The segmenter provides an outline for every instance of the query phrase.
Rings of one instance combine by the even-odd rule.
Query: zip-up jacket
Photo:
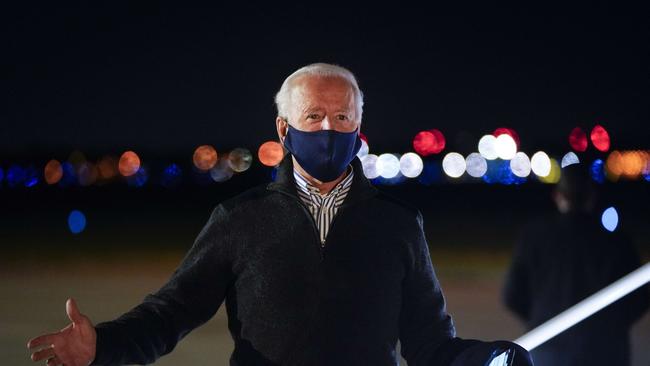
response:
[[[410,366],[427,365],[483,365],[493,350],[505,344],[456,339],[453,322],[446,310],[442,291],[433,269],[419,211],[379,191],[365,178],[358,157],[352,161],[355,172],[351,188],[333,221],[323,246],[320,241],[314,220],[296,193],[291,155],[287,154],[281,163],[274,182],[253,188],[218,205],[186,256],[165,285],[156,292],[145,297],[143,302],[115,320],[97,324],[97,345],[94,365],[135,364],[150,363],[173,350],[178,341],[193,329],[209,320],[225,300],[229,329],[235,342],[230,366],[301,365],[308,366],[329,365],[397,366],[396,341],[400,340],[402,354]],[[529,357],[522,348],[518,357]]]

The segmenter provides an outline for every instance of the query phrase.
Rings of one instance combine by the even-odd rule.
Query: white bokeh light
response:
[[[442,164],[443,170],[449,177],[456,178],[462,176],[466,169],[466,163],[464,158],[461,154],[454,152],[449,152],[444,158]]]
[[[485,159],[490,160],[495,160],[498,156],[496,148],[496,138],[492,135],[485,135],[479,140],[478,147],[479,152]]]
[[[617,211],[614,207],[609,207],[602,213],[601,220],[603,227],[607,230],[611,232],[615,231],[618,225],[619,217]]]
[[[468,155],[466,159],[466,170],[467,174],[473,177],[477,178],[481,178],[487,171],[488,168],[486,159],[478,153],[475,152]]]
[[[398,157],[392,154],[385,153],[380,155],[377,159],[376,164],[376,169],[378,173],[381,177],[389,179],[395,177],[400,171],[400,163]]]
[[[534,173],[540,177],[545,177],[549,175],[551,171],[551,162],[549,157],[546,153],[542,151],[538,151],[532,156],[531,161],[531,168]]]
[[[412,152],[410,152],[401,156],[399,160],[400,166],[400,170],[403,175],[409,178],[414,178],[420,175],[423,169],[423,162],[419,155]]]
[[[517,146],[515,141],[510,135],[506,134],[501,134],[496,138],[495,143],[495,148],[497,157],[504,160],[508,160],[512,159],[515,155],[517,151]]]
[[[565,168],[565,167],[570,165],[579,163],[580,162],[578,156],[573,152],[567,152],[569,153],[565,154],[561,161],[561,168]]]
[[[361,147],[357,154],[357,155],[360,159],[365,156],[368,155],[369,151],[369,147],[365,140],[361,139],[362,145],[361,143]]]
[[[531,171],[531,162],[528,156],[523,152],[517,152],[510,162],[510,167],[513,174],[518,177],[524,178],[528,177]]]
[[[361,160],[364,174],[368,179],[372,179],[377,178],[379,174],[376,168],[376,163],[379,156],[372,154],[368,154],[359,159]]]

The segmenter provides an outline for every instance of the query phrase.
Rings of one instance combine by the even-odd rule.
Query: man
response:
[[[507,306],[524,321],[529,328],[534,328],[587,297],[641,266],[640,259],[629,239],[620,232],[608,232],[600,225],[599,218],[593,213],[597,197],[597,191],[585,168],[577,163],[563,169],[561,178],[552,195],[559,212],[555,215],[535,221],[526,227],[517,244],[504,289],[504,299]],[[630,358],[629,331],[632,325],[648,309],[649,295],[647,288],[641,288],[569,329],[532,351],[533,358],[537,366],[614,365],[629,366]]]
[[[67,312],[73,323],[59,333],[41,336],[29,342],[28,347],[47,347],[33,354],[34,360],[49,359],[48,364],[64,364],[68,366],[149,363],[172,350],[183,336],[212,317],[225,299],[230,330],[235,344],[230,365],[397,365],[396,342],[401,339],[402,354],[411,365],[484,365],[495,352],[514,348],[520,366],[530,363],[526,350],[508,342],[487,343],[456,338],[451,317],[446,313],[444,298],[432,267],[422,227],[422,217],[417,210],[383,194],[373,187],[365,177],[357,153],[361,144],[359,137],[363,100],[354,76],[347,69],[327,64],[313,64],[300,69],[286,79],[276,97],[278,112],[276,127],[280,139],[289,152],[281,162],[275,182],[254,188],[218,205],[192,247],[167,284],[154,294],[147,295],[142,303],[115,320],[93,326],[89,319],[79,313],[74,301],[68,300]]]

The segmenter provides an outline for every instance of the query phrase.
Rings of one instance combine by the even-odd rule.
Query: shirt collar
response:
[[[335,186],[328,194],[324,195],[320,194],[319,189],[308,182],[298,171],[294,166],[293,173],[296,184],[297,189],[305,193],[310,194],[318,194],[322,196],[327,196],[333,194],[337,194],[342,188],[350,186],[353,180],[354,173],[354,169],[352,165],[348,165],[347,174],[344,179]]]

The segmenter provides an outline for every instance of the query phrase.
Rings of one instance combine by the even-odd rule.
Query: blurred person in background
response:
[[[32,360],[47,360],[48,365],[84,366],[151,363],[173,350],[179,340],[214,316],[225,300],[229,329],[235,343],[230,365],[397,365],[396,343],[400,339],[401,353],[410,365],[470,365],[483,366],[502,351],[514,351],[514,366],[532,365],[528,352],[515,344],[504,341],[486,342],[458,338],[439,283],[434,273],[419,211],[377,190],[365,177],[361,163],[356,155],[361,145],[359,136],[363,102],[362,94],[352,73],[342,67],[326,64],[312,64],[298,70],[286,79],[276,97],[278,112],[276,127],[279,138],[289,152],[280,163],[275,181],[249,190],[216,206],[209,220],[179,266],[166,284],[155,293],[147,295],[143,302],[116,319],[95,325],[80,312],[74,300],[67,300],[66,308],[71,324],[59,332],[43,335],[30,340],[27,347],[39,350],[32,354]]]
[[[503,294],[506,306],[525,322],[528,329],[534,328],[641,266],[640,258],[630,239],[619,230],[610,233],[601,225],[599,216],[594,213],[598,198],[598,191],[586,168],[579,163],[562,168],[561,178],[551,195],[558,210],[554,215],[536,220],[525,227],[516,244],[511,265],[507,274]],[[535,364],[539,366],[619,365],[624,366],[630,364],[630,346],[629,331],[634,322],[642,316],[649,306],[650,294],[646,285],[617,301],[531,351]]]

